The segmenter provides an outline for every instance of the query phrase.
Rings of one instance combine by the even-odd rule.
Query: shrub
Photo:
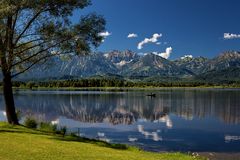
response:
[[[39,126],[39,128],[40,130],[54,132],[54,134],[57,130],[57,125],[55,124],[53,124],[45,122],[41,122]]]
[[[27,88],[32,89],[35,85],[35,83],[30,81],[30,83],[29,81],[26,85]]]
[[[22,115],[20,110],[16,110],[17,118],[19,120],[21,120],[22,116]]]
[[[36,129],[38,124],[36,120],[35,119],[31,117],[27,117],[24,122],[25,126],[29,128]]]
[[[59,130],[56,131],[57,134],[60,134],[64,137],[65,136],[67,131],[67,127],[65,126],[61,126]]]
[[[64,138],[64,136],[65,136],[67,131],[67,127],[65,126],[64,126],[60,128],[60,131]]]

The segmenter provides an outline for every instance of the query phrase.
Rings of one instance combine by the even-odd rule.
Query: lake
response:
[[[33,116],[40,121],[48,121],[62,126],[66,126],[72,131],[89,138],[95,138],[114,143],[123,143],[138,146],[143,149],[152,151],[215,152],[240,152],[240,90],[236,89],[160,89],[151,91],[138,90],[126,91],[123,90],[119,91],[69,91],[19,90],[14,92],[16,108],[24,115]],[[4,102],[1,92],[0,101],[0,120],[5,121],[4,110]],[[152,92],[157,95],[154,97],[146,96]]]

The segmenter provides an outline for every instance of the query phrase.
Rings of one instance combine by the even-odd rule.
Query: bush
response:
[[[54,124],[54,125],[50,123],[42,122],[41,122],[39,126],[39,128],[40,130],[54,132],[54,134],[57,130],[57,125]]]
[[[27,82],[26,87],[30,89],[32,89],[35,85],[35,83],[30,81],[31,82]]]
[[[58,134],[60,134],[64,137],[66,135],[67,131],[67,127],[65,126],[61,126],[63,127],[59,127],[61,128],[55,132]]]
[[[65,136],[67,131],[67,127],[65,126],[64,126],[60,128],[60,131],[64,138],[64,136]]]
[[[24,122],[25,126],[29,128],[36,129],[38,124],[36,120],[35,119],[31,117],[27,117]]]
[[[22,116],[21,111],[20,110],[16,110],[17,119],[20,120],[21,120]]]

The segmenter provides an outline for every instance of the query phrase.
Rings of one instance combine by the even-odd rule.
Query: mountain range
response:
[[[203,57],[197,57],[195,58],[187,57],[175,60],[171,60],[165,59],[153,53],[149,53],[144,55],[140,55],[129,50],[121,51],[114,50],[106,53],[93,53],[86,56],[65,56],[55,57],[47,63],[36,66],[34,68],[20,76],[17,78],[22,80],[29,79],[39,79],[52,78],[56,79],[77,78],[85,78],[97,76],[115,76],[134,79],[152,77],[172,77],[181,79],[182,78],[194,78],[206,80],[217,79],[228,79],[240,80],[240,52],[234,51],[225,52],[214,58],[210,59]]]

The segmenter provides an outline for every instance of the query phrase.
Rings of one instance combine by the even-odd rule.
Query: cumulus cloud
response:
[[[189,58],[193,58],[193,56],[191,55],[183,55],[185,56],[181,57],[181,59]]]
[[[101,36],[105,38],[111,35],[111,33],[107,31],[105,32],[104,32],[99,33],[99,36]]]
[[[143,45],[150,43],[156,43],[158,40],[158,38],[162,37],[162,34],[154,33],[156,34],[152,34],[154,35],[150,38],[146,38],[142,41],[139,43],[138,42],[138,47],[137,47],[139,50],[143,48]]]
[[[240,38],[240,34],[224,33],[224,39],[239,39]]]
[[[106,41],[104,40],[109,36],[113,34],[107,31],[104,32],[102,32],[98,34],[99,36],[103,37],[102,42],[102,43]]]
[[[161,42],[157,42],[156,45],[161,45]]]
[[[138,37],[138,35],[134,33],[130,33],[127,37],[128,38],[134,38]]]
[[[169,48],[166,48],[165,52],[161,53],[155,52],[152,53],[166,59],[168,59],[170,56],[173,50],[172,47],[167,47]]]

